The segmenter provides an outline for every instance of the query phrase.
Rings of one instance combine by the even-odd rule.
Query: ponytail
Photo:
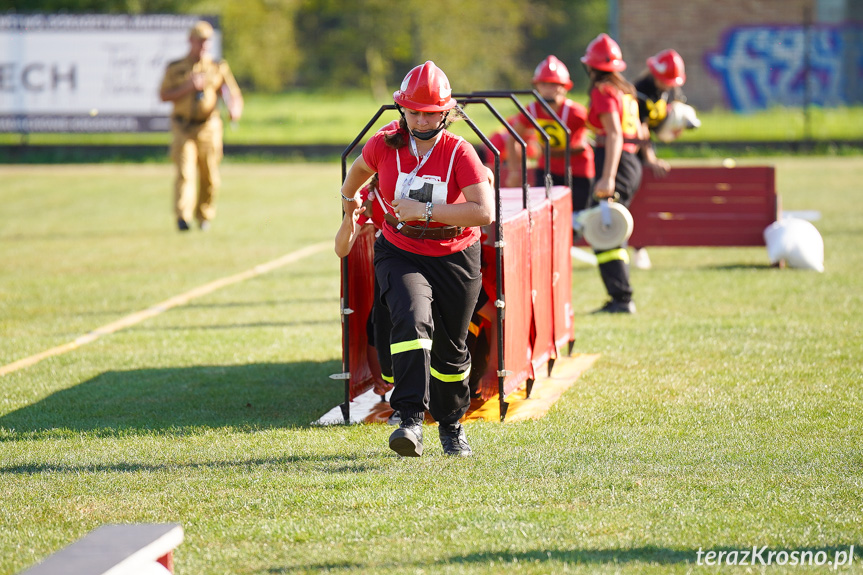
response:
[[[604,84],[609,85],[621,92],[635,96],[636,90],[633,85],[622,76],[619,72],[613,71],[606,71],[598,70],[594,68],[590,68],[590,85],[588,89],[589,95],[594,88]]]

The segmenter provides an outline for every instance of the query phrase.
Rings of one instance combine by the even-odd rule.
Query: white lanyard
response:
[[[406,177],[403,183],[402,188],[398,197],[405,197],[418,172],[428,159],[435,148],[440,139],[441,134],[438,134],[432,147],[419,159],[418,164]],[[409,139],[411,146],[413,155],[420,158],[416,143],[414,137],[409,134]]]

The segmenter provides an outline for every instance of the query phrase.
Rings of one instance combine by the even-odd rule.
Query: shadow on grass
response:
[[[304,467],[335,474],[365,473],[382,468],[387,463],[383,459],[375,461],[365,456],[350,457],[335,455],[316,455],[312,456],[291,456],[207,461],[203,462],[147,464],[141,463],[90,464],[75,465],[71,464],[53,464],[41,463],[0,466],[0,474],[18,475],[22,474],[63,473],[77,474],[84,473],[120,473],[159,472],[169,470],[206,470],[241,469],[258,470],[263,467],[281,468],[289,467],[293,470]]]
[[[733,264],[713,265],[703,266],[702,269],[721,271],[746,270],[763,270],[780,269],[776,266],[768,263],[753,263],[747,264],[739,263],[737,264]]]
[[[863,557],[858,544],[854,544],[852,553],[850,544],[832,546],[787,548],[757,545],[758,555],[753,555],[753,546],[725,547],[715,547],[704,549],[685,549],[650,546],[626,548],[553,550],[535,550],[520,552],[482,552],[443,558],[432,564],[365,565],[357,563],[341,562],[322,563],[292,567],[269,568],[268,573],[275,574],[316,571],[339,572],[361,572],[400,567],[404,570],[446,568],[456,570],[471,565],[486,565],[501,572],[508,571],[521,565],[532,565],[550,563],[565,565],[592,564],[664,565],[687,564],[709,568],[726,567],[735,565],[759,568],[763,565],[780,565],[783,560],[787,566],[794,560],[797,566],[810,565],[831,566],[834,560],[839,563],[839,567],[851,565]],[[710,559],[706,558],[709,552],[713,553]],[[785,556],[777,556],[781,552],[785,552]]]
[[[87,432],[105,436],[161,432],[181,434],[191,429],[205,427],[217,428],[230,427],[253,430],[290,427],[306,427],[344,399],[344,383],[330,380],[328,375],[341,371],[340,361],[281,364],[255,364],[231,366],[206,366],[110,371],[67,389],[58,391],[39,401],[0,417],[0,441],[18,440],[32,436],[52,435],[73,432]]]

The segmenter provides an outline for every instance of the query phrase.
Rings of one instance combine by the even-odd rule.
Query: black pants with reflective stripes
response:
[[[481,287],[480,241],[460,252],[442,257],[423,256],[399,249],[380,236],[375,243],[374,269],[380,290],[380,298],[375,304],[375,339],[384,379],[390,379],[395,386],[390,399],[391,406],[405,418],[428,410],[436,421],[441,424],[456,423],[466,412],[470,403],[469,381],[471,361],[466,342],[469,325]]]
[[[633,292],[629,280],[629,258],[627,250],[623,245],[607,250],[595,251],[599,266],[599,271],[607,292],[610,297],[616,301],[627,302],[631,301]],[[617,201],[628,208],[641,184],[643,166],[637,155],[624,151],[621,155],[615,180],[615,190],[620,197]],[[605,147],[596,147],[595,152],[595,163],[596,173],[601,175],[605,158]],[[591,198],[591,202],[595,205],[596,200]]]

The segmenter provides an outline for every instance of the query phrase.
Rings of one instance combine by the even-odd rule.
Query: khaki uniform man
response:
[[[219,167],[223,154],[223,125],[217,106],[219,96],[223,98],[232,121],[239,120],[243,109],[242,95],[226,61],[215,61],[206,51],[213,32],[212,26],[205,21],[199,21],[191,28],[189,36],[190,51],[184,58],[170,63],[166,69],[160,90],[160,100],[173,102],[171,157],[176,167],[174,194],[175,213],[179,230],[187,231],[194,216],[202,230],[207,230],[215,214],[215,203],[220,182]]]

